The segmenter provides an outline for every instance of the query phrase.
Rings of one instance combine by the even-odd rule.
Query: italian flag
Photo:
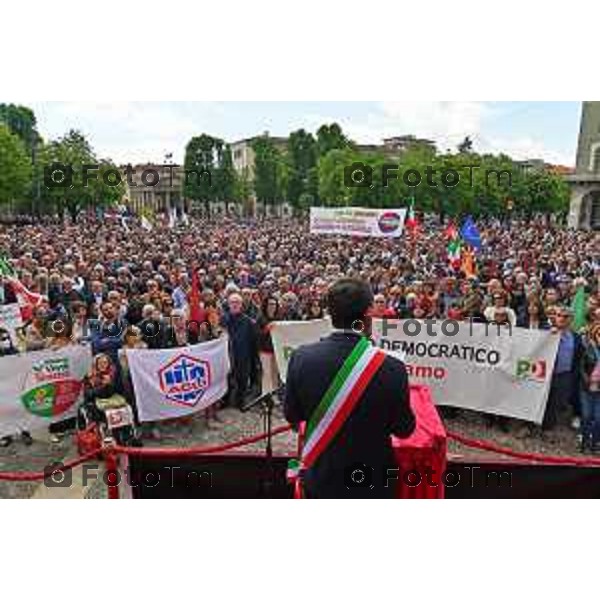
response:
[[[333,381],[307,424],[305,441],[301,457],[302,468],[310,468],[340,430],[346,420],[352,412],[369,383],[385,359],[385,353],[371,345],[367,338],[361,338],[336,375]]]
[[[405,221],[405,227],[409,230],[414,234],[415,234],[418,227],[418,223],[416,219],[414,208],[414,198],[409,205]]]
[[[460,238],[456,237],[449,241],[447,248],[447,259],[451,266],[455,269],[459,269],[461,265],[461,243]]]
[[[31,318],[33,307],[37,306],[43,299],[42,295],[31,291],[17,278],[16,273],[6,258],[0,257],[0,274],[4,275],[8,282],[11,286],[17,298],[23,320]]]

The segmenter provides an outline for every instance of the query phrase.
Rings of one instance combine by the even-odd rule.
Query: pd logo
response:
[[[198,403],[210,385],[211,379],[210,366],[208,362],[181,353],[158,371],[161,391],[165,394],[166,399],[179,404],[192,407]]]
[[[547,369],[545,360],[536,360],[524,358],[517,360],[516,373],[517,378],[522,379],[532,379],[536,381],[544,381],[546,378]]]
[[[379,218],[378,224],[379,228],[382,233],[391,233],[397,230],[400,225],[400,217],[397,213],[393,212],[384,212]]]

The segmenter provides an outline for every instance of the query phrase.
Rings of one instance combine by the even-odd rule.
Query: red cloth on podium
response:
[[[446,468],[446,433],[427,386],[410,384],[410,401],[416,420],[416,429],[409,438],[403,439],[393,438],[393,444],[398,471],[397,478],[396,497],[405,499],[412,498],[444,498],[443,474]]]

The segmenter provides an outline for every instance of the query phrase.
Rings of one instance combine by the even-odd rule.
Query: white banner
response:
[[[227,375],[229,371],[228,341],[225,336],[216,340],[186,347],[164,350],[126,350],[126,355],[134,387],[139,418],[143,422],[174,418],[192,414],[209,406],[223,397],[227,391]]]
[[[298,347],[305,344],[315,342],[331,333],[332,329],[331,319],[327,318],[302,322],[290,321],[276,321],[271,324],[271,336],[277,365],[281,380],[285,383],[289,359],[293,351]]]
[[[16,329],[22,327],[23,323],[20,308],[18,303],[12,303],[14,304],[0,305],[0,327],[4,328],[9,332],[14,346],[17,347],[18,343],[18,339]]]
[[[402,235],[405,217],[406,209],[371,209],[356,207],[330,208],[310,207],[310,232],[317,234],[334,234],[355,236],[388,237],[398,237]]]
[[[560,337],[547,331],[539,331],[516,328],[498,330],[498,325],[449,321],[444,333],[439,320],[428,327],[426,322],[413,320],[373,319],[373,339],[378,346],[397,356],[403,356],[411,382],[427,385],[431,390],[433,399],[437,404],[459,407],[541,423],[544,413],[549,391],[552,372]],[[288,322],[275,324],[272,334],[278,367],[284,382],[289,357],[294,349],[301,345],[315,342],[331,330],[331,325],[324,320],[305,323]]]
[[[0,436],[14,434],[21,430],[32,430],[47,427],[49,423],[56,422],[75,415],[77,406],[82,397],[84,376],[89,372],[91,364],[91,351],[89,347],[73,346],[54,351],[47,350],[9,356],[0,358]]]

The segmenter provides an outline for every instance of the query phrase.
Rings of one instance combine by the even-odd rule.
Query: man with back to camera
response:
[[[292,355],[288,366],[284,407],[285,418],[292,424],[307,423],[301,462],[301,475],[305,497],[311,498],[394,498],[394,473],[388,478],[387,468],[396,468],[390,436],[407,437],[415,430],[415,419],[410,405],[408,379],[404,363],[374,347],[370,342],[371,322],[368,312],[374,300],[369,285],[359,279],[339,279],[328,291],[327,302],[334,329],[332,335],[317,342],[300,347]]]

